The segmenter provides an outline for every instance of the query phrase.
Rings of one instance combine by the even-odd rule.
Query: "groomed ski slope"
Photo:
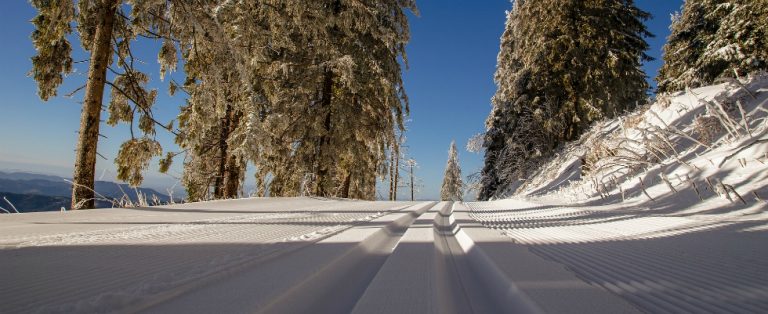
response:
[[[471,218],[468,208],[463,203],[437,202],[371,202],[306,198],[272,199],[266,198],[197,203],[162,207],[0,215],[0,264],[0,313],[90,313],[94,312],[211,313],[255,312],[272,313],[470,313],[507,312],[530,313],[550,312],[629,313],[638,311],[634,306],[604,288],[586,283],[557,263],[545,260],[492,229],[485,228]]]
[[[604,206],[562,206],[538,204],[519,200],[503,200],[494,202],[471,203],[472,217],[480,221],[486,226],[500,231],[539,256],[564,266],[586,282],[603,288],[625,299],[644,312],[655,313],[765,313],[768,309],[768,215],[764,203],[731,212],[721,202],[719,207],[701,206],[699,214],[687,214],[667,210],[663,208]]]
[[[768,217],[761,207],[745,208],[741,215],[723,212],[721,217],[667,215],[641,208],[612,209],[545,205],[515,200],[469,203],[433,202],[373,202],[302,198],[258,198],[146,208],[37,213],[0,216],[0,313],[90,313],[94,312],[207,313],[553,313],[714,312],[755,313],[768,311],[768,282],[766,252]]]

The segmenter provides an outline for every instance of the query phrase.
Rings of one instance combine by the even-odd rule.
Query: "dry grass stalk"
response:
[[[717,189],[715,189],[715,188],[711,182],[712,181],[708,178],[705,178],[705,180],[707,183],[711,191],[712,191],[718,195],[719,196],[721,195]]]
[[[689,176],[687,174],[686,177],[689,183],[690,182],[692,187],[700,200],[701,201],[703,201],[704,200],[695,182],[696,181],[691,180]]]
[[[662,171],[659,175],[661,178],[666,184],[671,191],[673,191],[673,193],[677,193],[677,191],[671,183],[667,177]]]
[[[642,179],[642,177],[638,177],[641,186],[642,192],[652,201],[656,201],[647,193],[645,185]]]
[[[5,196],[3,198],[7,204],[9,204],[12,209],[13,209],[15,213],[20,213],[14,205],[15,204],[11,203]]]

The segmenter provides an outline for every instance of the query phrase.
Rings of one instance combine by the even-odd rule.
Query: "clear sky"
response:
[[[423,185],[416,198],[437,199],[451,139],[460,147],[459,156],[464,176],[479,171],[482,165],[482,155],[468,152],[462,149],[470,137],[484,130],[484,121],[490,110],[490,99],[495,90],[493,79],[500,38],[504,28],[505,11],[511,8],[510,0],[417,0],[421,16],[411,18],[411,41],[407,49],[410,68],[404,72],[405,87],[411,102],[411,115],[407,134],[409,155],[420,164],[416,172]],[[22,170],[71,176],[82,91],[69,98],[62,96],[84,84],[86,68],[82,65],[66,79],[56,98],[44,103],[37,97],[35,81],[26,75],[31,68],[30,58],[35,52],[29,38],[33,28],[29,21],[36,13],[28,2],[15,0],[0,3],[0,25],[3,48],[0,53],[0,170]],[[648,53],[657,59],[644,65],[646,72],[652,79],[660,66],[661,48],[669,33],[670,15],[681,7],[683,0],[638,0],[636,5],[654,15],[647,23],[649,30],[657,36],[648,40],[652,47]],[[157,45],[144,43],[137,46],[138,54],[145,62],[143,68],[151,77],[151,85],[161,90],[155,109],[156,116],[162,121],[173,119],[184,99],[180,96],[170,97],[166,94],[167,82],[160,82],[156,57]],[[122,141],[129,136],[126,127],[110,127],[102,124],[102,134],[108,137],[99,141],[99,152],[109,160],[98,160],[97,172],[102,179],[114,180],[113,160]],[[145,185],[163,192],[177,180],[170,176],[157,173],[155,162],[147,173]],[[171,136],[159,130],[157,136],[165,148],[176,149]],[[87,59],[77,42],[73,41],[73,60]],[[180,159],[171,172],[178,175]],[[183,73],[175,73],[174,77],[179,78]],[[401,199],[407,194],[402,189]],[[248,182],[254,181],[249,174]]]

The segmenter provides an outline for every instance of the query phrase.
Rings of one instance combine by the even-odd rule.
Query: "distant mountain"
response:
[[[4,192],[0,192],[0,207],[4,208],[13,214],[14,211],[10,205],[1,198],[5,197],[21,212],[57,211],[62,207],[68,208],[70,205],[70,198],[59,196],[50,196],[31,194],[19,194]]]
[[[37,179],[21,180],[13,180],[0,178],[0,191],[21,194],[31,194],[51,196],[64,196],[66,197],[71,196],[71,186],[61,178],[55,181]]]
[[[68,201],[71,196],[71,184],[63,178],[55,176],[22,172],[4,172],[0,171],[0,192],[22,195],[30,195],[51,197],[50,201],[55,203],[62,200],[58,198],[65,197]],[[170,202],[170,197],[164,194],[148,188],[132,188],[126,184],[119,184],[114,182],[102,181],[95,181],[95,191],[100,195],[109,199],[121,199],[124,195],[133,201],[137,201],[137,191],[146,196],[148,201],[152,201],[154,196],[161,202]],[[42,198],[35,198],[28,201],[34,203],[39,201],[42,202]],[[103,203],[98,206],[109,206],[109,203]],[[54,209],[57,210],[62,206],[59,206]]]
[[[61,177],[49,175],[33,173],[25,172],[8,172],[0,171],[0,179],[17,180],[38,180],[57,181],[61,181],[62,179]]]
[[[4,192],[0,192],[0,206],[12,213],[14,213],[13,207],[12,207],[2,198],[5,197],[13,204],[20,213],[36,212],[51,211],[59,211],[62,207],[69,208],[72,198],[60,196],[51,196],[32,194],[19,194]],[[96,207],[99,208],[112,207],[112,202],[96,201]]]

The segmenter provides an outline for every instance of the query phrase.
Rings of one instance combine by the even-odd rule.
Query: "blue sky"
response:
[[[468,138],[484,130],[484,121],[490,110],[490,99],[496,89],[493,80],[500,35],[504,32],[505,10],[512,8],[509,0],[417,0],[421,16],[411,18],[411,41],[407,48],[410,68],[404,72],[404,79],[411,104],[411,113],[407,136],[409,155],[420,164],[416,172],[423,185],[416,198],[437,199],[450,141],[455,139],[460,149],[459,156],[464,176],[477,171],[482,167],[482,155],[468,152],[462,149]],[[5,45],[0,53],[0,170],[14,169],[70,176],[80,112],[81,92],[70,99],[62,96],[84,84],[86,68],[82,66],[66,79],[56,98],[43,102],[37,97],[35,81],[26,75],[31,68],[30,57],[36,54],[29,38],[33,28],[29,21],[36,14],[28,1],[3,1],[0,10],[0,27]],[[651,78],[660,67],[661,48],[669,32],[670,15],[681,7],[683,0],[638,0],[636,5],[654,15],[647,23],[649,30],[657,36],[648,40],[651,45],[649,54],[657,59],[643,66]],[[143,42],[136,46],[139,57],[146,61],[142,68],[151,76],[152,86],[161,90],[155,109],[156,115],[162,122],[173,119],[184,99],[180,96],[169,97],[166,92],[167,82],[160,82],[156,58],[157,44]],[[112,162],[122,141],[129,136],[125,126],[111,127],[102,124],[102,134],[108,137],[99,141],[99,152],[109,160],[98,160],[97,172],[104,180],[113,180],[115,171]],[[163,192],[176,181],[173,177],[157,173],[155,163],[147,173],[145,185]],[[166,148],[175,149],[170,134],[158,131],[158,138]],[[87,56],[75,41],[73,60],[85,60]],[[179,161],[171,172],[179,175]],[[182,74],[177,72],[174,77],[179,78]],[[248,182],[254,181],[249,174]]]

